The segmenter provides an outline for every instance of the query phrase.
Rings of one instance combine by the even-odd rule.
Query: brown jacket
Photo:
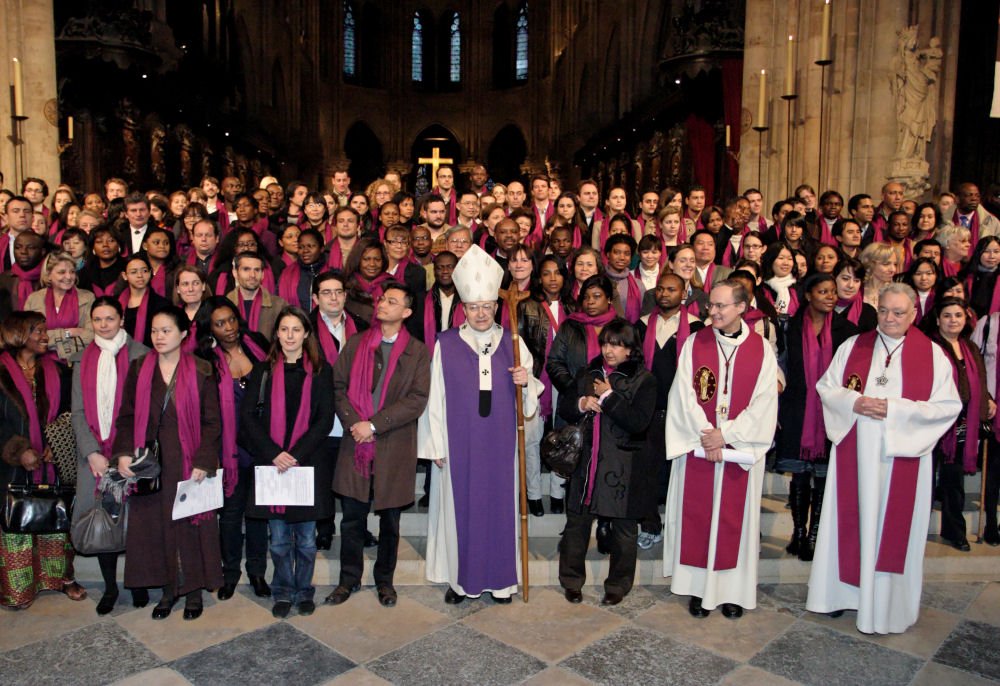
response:
[[[373,466],[375,510],[405,506],[413,502],[417,453],[417,422],[427,403],[430,384],[430,359],[426,346],[412,336],[399,360],[386,390],[384,407],[370,418],[376,429],[376,454]],[[371,487],[371,480],[361,476],[354,466],[355,444],[349,428],[360,419],[348,399],[348,383],[353,362],[361,337],[356,334],[347,341],[334,366],[334,390],[336,411],[344,428],[333,483],[333,490],[340,495],[367,502]]]
[[[257,332],[261,334],[270,341],[277,323],[278,314],[289,304],[278,296],[269,292],[261,287],[262,298],[260,315]],[[235,288],[225,296],[232,302],[236,304],[242,314],[242,305],[238,288]]]

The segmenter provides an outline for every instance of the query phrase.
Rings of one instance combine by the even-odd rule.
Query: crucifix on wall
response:
[[[453,164],[454,160],[451,158],[444,158],[440,156],[440,147],[433,147],[431,157],[418,157],[418,164],[431,164],[431,174],[432,184],[436,182],[437,174],[439,167],[445,164]]]

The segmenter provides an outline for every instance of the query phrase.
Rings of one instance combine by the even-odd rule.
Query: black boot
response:
[[[792,538],[785,551],[792,555],[799,554],[806,540],[807,532],[807,523],[809,504],[809,474],[794,474],[789,487],[789,501],[793,522],[793,531]]]
[[[809,523],[808,536],[800,547],[799,554],[799,559],[807,562],[813,560],[823,502],[825,486],[825,478],[814,477],[814,485],[811,491],[811,504],[809,516]]]

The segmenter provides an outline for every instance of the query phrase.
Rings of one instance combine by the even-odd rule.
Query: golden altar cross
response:
[[[440,148],[436,147],[432,147],[432,157],[422,157],[418,158],[418,164],[430,164],[432,167],[432,186],[436,183],[438,169],[443,164],[453,164],[454,160],[451,158],[444,158],[440,157]]]

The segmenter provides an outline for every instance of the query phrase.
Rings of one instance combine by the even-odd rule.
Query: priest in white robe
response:
[[[512,334],[495,323],[497,296],[504,271],[495,260],[474,244],[459,261],[452,276],[465,310],[466,322],[441,334],[434,345],[428,406],[418,425],[418,458],[434,460],[429,502],[426,574],[428,581],[449,584],[444,600],[451,605],[487,592],[499,603],[509,602],[519,583],[517,447],[515,393],[521,391],[525,418],[535,415],[543,385],[531,375],[532,355],[519,338],[520,366],[514,367]]]
[[[689,613],[701,619],[721,604],[724,616],[738,619],[745,609],[756,608],[760,505],[765,465],[764,459],[774,437],[777,413],[777,363],[771,347],[742,320],[751,296],[739,280],[724,280],[710,291],[709,311],[711,326],[688,338],[683,347],[669,397],[666,427],[666,455],[673,463],[667,498],[664,549],[664,576],[672,576],[671,592],[690,596]],[[723,461],[723,448],[744,454],[745,464]],[[705,457],[695,457],[694,450],[703,450]]]
[[[856,627],[862,633],[901,633],[917,621],[922,588],[924,553],[931,509],[933,474],[932,449],[961,413],[961,402],[953,380],[952,367],[944,351],[914,328],[916,294],[908,285],[894,283],[884,286],[879,295],[878,329],[847,340],[837,351],[827,372],[816,386],[822,401],[827,435],[833,444],[815,553],[811,569],[807,610],[839,616],[845,610],[857,610]]]

